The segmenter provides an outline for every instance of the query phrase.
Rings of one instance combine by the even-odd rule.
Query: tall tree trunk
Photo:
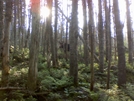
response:
[[[110,21],[111,23],[110,18],[110,12],[111,14],[110,5],[110,0],[108,1],[109,0],[105,0],[105,10],[106,16],[105,14],[106,19],[105,23],[106,22],[105,28],[106,34],[107,37],[105,38],[107,39],[106,44],[107,42],[106,47],[107,47],[106,50],[107,51],[106,60],[108,62],[108,66],[107,77],[107,89],[109,89],[110,77],[110,73],[111,59],[111,32]]]
[[[83,21],[84,25],[83,23],[83,31],[85,43],[84,44],[84,58],[86,66],[88,66],[89,62],[89,56],[88,47],[87,40],[88,42],[87,37],[87,11],[86,6],[87,8],[86,4],[86,0],[82,0],[83,8],[83,19],[84,17]]]
[[[5,17],[5,22],[4,37],[3,44],[2,59],[2,86],[7,86],[8,84],[9,70],[10,70],[9,63],[9,40],[10,28],[12,17],[12,0],[6,0],[5,4],[6,2]]]
[[[39,18],[41,17],[39,17],[40,13],[39,15],[40,5],[40,0],[31,0],[31,4],[32,20],[32,32],[31,37],[30,48],[29,59],[30,57],[29,61],[30,59],[29,64],[28,79],[28,89],[31,91],[35,91],[37,83],[37,70],[38,72],[37,65],[38,61],[39,45],[39,22],[40,22]]]
[[[98,1],[99,5],[99,9],[98,22],[98,28],[99,42],[99,61],[100,59],[99,64],[99,68],[100,72],[103,72],[104,62],[104,39],[103,28],[103,24],[102,11],[102,0],[100,0]]]
[[[0,61],[2,57],[2,42],[4,37],[3,32],[4,27],[3,24],[3,0],[0,0]]]
[[[119,16],[120,12],[119,14],[118,0],[113,0],[114,13],[115,17],[115,23],[116,29],[117,43],[118,57],[118,86],[121,87],[119,86],[124,86],[125,83],[126,85],[126,68],[125,53],[124,45],[123,34],[123,26],[120,20],[120,14]]]
[[[2,73],[1,82],[1,86],[4,87],[8,86],[9,82],[9,69],[10,71],[9,62],[9,40],[10,28],[12,17],[12,0],[6,0],[5,3],[5,19],[4,34],[4,38],[2,42],[3,45],[2,50]],[[0,100],[3,101],[4,101],[5,95],[6,92],[4,91],[0,91]]]
[[[58,22],[57,24],[58,20],[58,0],[55,0],[55,28],[54,33],[55,31],[54,38],[54,67],[57,67],[58,63],[57,52],[57,26]]]
[[[68,47],[68,21],[66,21],[66,37],[65,44],[66,42],[65,48],[66,60],[67,62],[68,58],[68,53],[67,55]],[[67,1],[67,12],[66,10],[67,14],[67,18],[68,16],[68,0]]]
[[[14,0],[14,55],[16,52],[17,43],[16,32],[16,21],[17,17],[16,19],[17,10],[17,6],[16,8],[17,2],[18,1]]]
[[[78,0],[73,0],[72,3],[72,8],[71,21],[70,25],[69,38],[69,43],[71,43],[70,46],[70,70],[69,71],[71,77],[72,75],[74,82],[74,86],[77,86],[78,84],[78,71],[77,56],[77,46],[78,32],[78,20],[77,16],[78,12],[77,9],[78,11]]]
[[[90,17],[89,22],[89,30],[90,40],[89,38],[91,45],[91,60],[90,58],[91,64],[90,63],[91,70],[91,78],[90,82],[91,80],[90,86],[90,90],[93,91],[94,87],[94,23],[93,14],[94,16],[93,9],[93,4],[92,0],[88,0],[88,4],[89,14],[89,19]]]
[[[53,34],[52,34],[52,26],[51,26],[51,23],[52,23],[52,0],[47,0],[47,6],[50,9],[50,14],[49,17],[46,20],[47,25],[46,25],[46,31],[45,34],[46,34],[46,45],[48,46],[46,48],[47,49],[47,67],[49,68],[51,66],[51,58],[52,58],[52,62],[55,63],[53,62],[54,60],[53,59],[54,58],[54,52],[53,52]],[[52,57],[51,56],[52,56]]]
[[[126,9],[127,13],[126,11],[127,19],[127,29],[128,43],[128,49],[129,53],[128,51],[129,57],[129,61],[128,59],[129,63],[132,63],[133,61],[133,45],[132,47],[133,43],[132,45],[133,41],[132,35],[131,31],[132,33],[132,29],[131,25],[132,27],[131,20],[130,9],[130,5],[129,7],[130,3],[129,0],[126,0]]]

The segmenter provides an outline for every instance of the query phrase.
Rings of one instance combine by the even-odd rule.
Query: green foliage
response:
[[[62,101],[61,98],[63,97],[58,93],[52,93],[52,91],[49,95],[49,98],[47,98],[51,101]]]
[[[18,86],[16,87],[21,86],[22,87],[23,86],[24,87],[27,81],[27,78],[28,68],[22,68],[20,69],[16,68],[12,68],[10,71],[9,85],[12,86]]]
[[[117,85],[113,85],[111,89],[106,90],[102,89],[104,90],[100,90],[100,99],[98,100],[103,101],[134,101],[132,100],[131,99],[122,89],[118,89],[118,86]]]
[[[68,61],[65,60],[65,58],[61,59],[60,58],[59,63],[60,67],[65,68],[69,68],[69,64]]]
[[[94,70],[99,70],[99,64],[98,63],[94,63]]]
[[[134,69],[133,65],[127,62],[126,65],[127,69],[132,70]]]
[[[83,100],[86,101],[90,101],[92,99],[94,101],[98,101],[99,95],[98,93],[92,92],[90,91],[89,86],[83,87],[85,86],[80,86],[76,88],[72,86],[67,88],[64,90],[64,92],[66,97],[69,98],[71,99],[69,100],[73,99],[83,101]]]
[[[59,70],[54,68],[49,69],[49,71],[46,67],[44,70],[40,71],[38,76],[40,84],[43,90],[48,90],[52,89],[50,90],[55,89],[59,89],[63,88],[72,84],[72,80],[68,75],[68,70],[64,69],[64,68]]]
[[[20,51],[20,55],[21,54],[25,57],[23,58],[27,58],[25,59],[29,58],[29,49],[28,48],[24,48]]]
[[[37,99],[36,99],[31,96],[25,99],[27,100],[24,101],[37,101]]]
[[[10,101],[25,101],[23,98],[24,94],[19,92],[20,91],[14,91],[10,92],[8,96],[10,97],[7,99],[10,99]]]
[[[126,88],[124,91],[132,98],[134,99],[134,85],[130,83],[127,83]]]
[[[37,101],[37,99],[36,99],[31,96],[27,98],[23,98],[23,96],[19,96],[21,97],[19,98],[10,99],[10,101]],[[7,101],[6,99],[5,101]],[[16,95],[15,94],[15,96],[16,96]]]

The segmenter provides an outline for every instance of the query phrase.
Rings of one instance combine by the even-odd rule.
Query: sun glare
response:
[[[50,11],[47,7],[43,6],[42,6],[40,10],[40,15],[42,19],[43,19],[49,16],[50,12]]]

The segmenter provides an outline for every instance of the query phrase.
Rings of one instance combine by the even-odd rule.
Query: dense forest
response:
[[[133,0],[0,0],[0,101],[134,101],[134,40],[133,42],[134,34],[134,29],[133,8],[134,4]]]

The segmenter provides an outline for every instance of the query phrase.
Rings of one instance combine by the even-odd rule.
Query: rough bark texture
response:
[[[9,65],[9,41],[10,27],[12,16],[12,0],[6,0],[6,4],[5,15],[5,26],[4,35],[3,46],[2,50],[3,48],[2,55],[2,86],[7,86],[8,85],[8,81],[9,71],[10,70]]]
[[[4,36],[2,42],[2,73],[1,82],[1,86],[4,87],[8,86],[9,78],[9,69],[10,71],[9,62],[9,40],[10,28],[12,17],[12,0],[6,0],[5,3],[5,20],[4,24],[5,22],[4,31]],[[3,91],[3,93],[1,90],[0,95],[0,100],[3,101],[5,97],[5,93],[7,92]]]
[[[124,45],[123,34],[123,26],[120,20],[119,9],[118,4],[118,0],[113,0],[114,13],[115,17],[115,25],[116,29],[117,43],[118,57],[118,85],[119,87],[124,85],[125,83],[126,85],[126,68],[125,53]]]
[[[108,2],[109,2],[111,1],[109,0],[110,1],[105,0],[105,10],[106,14],[105,15],[106,19],[105,23],[106,22],[105,28],[106,34],[106,61],[108,64],[107,78],[107,89],[109,89],[110,77],[110,73],[111,59],[111,35],[110,22],[111,22],[110,19],[110,14],[111,12],[110,7],[110,2],[109,4],[108,6]]]
[[[58,22],[57,24],[58,20],[58,0],[55,0],[55,26],[54,33],[55,31],[54,38],[54,65],[56,68],[58,64],[58,60],[57,57],[58,59],[57,54],[57,26]]]
[[[86,4],[86,0],[82,0],[83,8],[83,19],[84,17],[83,21],[84,25],[83,23],[83,34],[85,42],[84,45],[84,58],[86,66],[88,66],[89,62],[89,57],[88,46],[87,41],[88,43],[87,36],[87,12],[86,14],[87,11],[86,6],[87,8]]]
[[[127,13],[126,11],[127,19],[127,29],[128,43],[128,48],[129,54],[128,52],[129,56],[129,61],[128,59],[129,63],[132,63],[133,61],[133,45],[132,47],[133,43],[132,45],[133,41],[132,37],[133,38],[131,31],[132,31],[132,27],[130,26],[132,26],[131,21],[130,8],[129,4],[130,6],[129,1],[130,0],[126,0],[126,7]]]
[[[38,61],[39,45],[39,10],[40,6],[39,3],[40,5],[40,0],[38,0],[35,2],[33,1],[35,0],[31,1],[32,3],[31,7],[32,15],[32,28],[31,41],[30,46],[29,61],[30,59],[29,64],[28,79],[28,89],[31,91],[35,91],[37,83],[37,70],[38,72],[37,65]]]
[[[104,62],[104,39],[103,26],[102,12],[102,3],[101,5],[102,1],[103,0],[100,0],[98,1],[99,5],[99,9],[98,22],[98,29],[99,43],[99,68],[100,72],[103,72]]]
[[[16,14],[17,14],[17,10],[16,7],[17,9],[17,4],[16,0],[14,0],[14,55],[16,52],[17,42],[16,29],[16,24],[17,20],[15,19],[17,19]]]
[[[94,87],[94,23],[93,14],[94,16],[93,11],[93,5],[92,0],[88,0],[88,4],[89,14],[89,19],[90,17],[89,22],[89,33],[90,37],[91,49],[91,57],[90,61],[91,75],[90,86],[90,90],[93,91]]]
[[[2,46],[3,36],[4,38],[3,33],[3,0],[0,0],[0,59],[1,61],[2,51]]]
[[[53,49],[54,51],[53,46],[53,40],[52,27],[51,22],[52,24],[52,0],[47,0],[47,6],[50,10],[50,14],[48,18],[47,16],[46,23],[46,33],[45,31],[46,37],[46,49],[47,55],[46,53],[47,57],[47,67],[49,68],[51,65],[51,58],[53,62],[54,54]]]
[[[73,0],[72,3],[72,10],[71,21],[69,35],[69,42],[71,43],[70,46],[70,69],[69,73],[70,71],[70,76],[73,77],[74,81],[74,86],[77,86],[78,84],[78,71],[77,56],[77,45],[78,31],[78,18],[77,17],[78,13],[77,9],[78,11],[78,0]]]

